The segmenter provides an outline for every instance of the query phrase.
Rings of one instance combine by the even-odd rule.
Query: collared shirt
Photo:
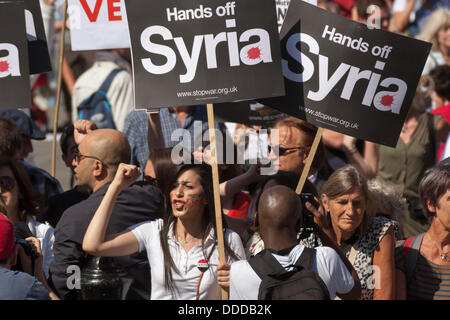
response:
[[[163,228],[163,220],[159,219],[154,221],[142,223],[131,227],[130,229],[136,237],[139,243],[139,251],[146,250],[151,269],[151,286],[152,290],[151,297],[152,300],[166,300],[171,299],[192,300],[196,300],[196,290],[201,276],[201,272],[198,266],[199,261],[206,259],[210,252],[214,249],[212,254],[208,261],[208,268],[205,272],[201,281],[199,293],[199,299],[216,300],[220,299],[220,288],[217,282],[217,265],[219,264],[218,253],[214,232],[212,229],[202,246],[195,246],[187,252],[184,249],[177,241],[173,232],[173,223],[169,231],[168,240],[170,254],[180,273],[172,271],[173,283],[175,290],[173,294],[165,288],[164,277],[164,256],[160,240],[160,233]],[[224,239],[232,251],[236,254],[239,259],[245,259],[245,255],[242,243],[238,235],[232,231],[227,229],[224,233]],[[227,263],[231,264],[233,260],[227,256]]]
[[[139,167],[141,171],[141,177],[144,171],[146,163],[149,155],[148,140],[148,115],[146,110],[133,110],[128,114],[126,118],[123,132],[127,137],[131,150],[131,156],[130,163]]]

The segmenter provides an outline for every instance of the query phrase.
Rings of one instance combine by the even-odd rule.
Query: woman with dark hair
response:
[[[153,182],[162,192],[165,197],[166,191],[169,186],[167,182],[172,180],[174,175],[176,174],[176,166],[172,160],[172,148],[161,148],[152,150],[147,161],[143,178],[144,181]]]
[[[420,198],[426,215],[432,218],[431,226],[426,232],[409,238],[402,244],[397,247],[395,252],[396,266],[397,299],[419,299],[423,300],[440,299],[450,299],[450,293],[449,289],[450,283],[450,163],[441,163],[428,171],[420,182],[419,189]]]
[[[48,271],[50,263],[53,259],[54,228],[39,222],[35,219],[40,215],[39,205],[38,201],[33,197],[33,191],[31,183],[28,176],[24,170],[17,162],[7,159],[0,159],[0,184],[1,196],[6,206],[8,218],[14,223],[24,223],[28,228],[32,236],[36,238],[41,242],[41,246],[43,258],[44,273],[48,278]]]
[[[207,165],[183,165],[179,167],[174,180],[166,195],[170,202],[166,204],[165,218],[146,222],[133,226],[121,233],[106,236],[109,217],[116,198],[120,191],[135,181],[139,175],[139,169],[132,165],[120,164],[118,171],[105,196],[95,214],[88,228],[83,241],[83,250],[93,255],[100,256],[117,256],[128,255],[139,251],[146,250],[151,268],[151,299],[155,300],[164,299],[220,299],[220,285],[227,289],[225,282],[219,285],[217,268],[218,264],[217,232],[216,227],[211,168]],[[228,264],[245,257],[241,240],[237,234],[225,228],[224,234],[226,259]]]
[[[395,273],[394,258],[394,233],[397,226],[396,222],[381,216],[376,216],[366,208],[372,199],[365,178],[355,167],[348,165],[337,170],[331,175],[323,187],[321,198],[323,206],[318,210],[307,203],[305,208],[314,213],[316,223],[320,229],[325,231],[340,248],[354,267],[361,282],[362,292],[362,300],[395,299],[394,277]],[[310,248],[315,246],[309,238],[301,242]]]

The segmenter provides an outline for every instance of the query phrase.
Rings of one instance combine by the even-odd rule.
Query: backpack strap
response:
[[[249,263],[250,265],[260,278],[263,279],[265,276],[270,275],[274,276],[279,275],[286,273],[286,271],[278,261],[273,257],[271,252],[267,248],[256,255],[250,258]]]
[[[404,260],[406,272],[407,283],[410,282],[414,274],[415,269],[418,256],[420,252],[420,247],[425,233],[421,233],[421,234],[411,237],[406,240],[404,244]]]
[[[302,267],[308,270],[312,270],[312,269],[316,254],[316,250],[312,248],[309,248],[305,246],[303,251],[298,259],[294,265],[297,267]]]
[[[114,69],[106,78],[100,87],[99,90],[104,92],[106,95],[106,93],[110,86],[114,78],[122,69],[118,68],[116,69]]]
[[[322,278],[311,269],[313,269],[313,265],[316,257],[316,252],[317,252],[315,248],[309,248],[305,246],[303,251],[301,255],[295,264],[296,267],[300,268],[304,268],[307,270],[311,271],[314,277],[319,284],[322,289],[322,291],[327,294],[326,295],[328,300],[330,299],[329,292],[328,288]]]

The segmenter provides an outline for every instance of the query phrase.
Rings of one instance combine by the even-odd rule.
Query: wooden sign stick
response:
[[[317,148],[322,136],[323,128],[319,127],[317,131],[307,159],[307,161],[303,170],[298,184],[296,190],[296,194],[300,194],[302,190],[308,176]]]
[[[216,148],[215,131],[214,119],[213,104],[207,104],[208,125],[210,130],[210,145],[212,166],[214,199],[216,218],[217,239],[218,243],[219,257],[219,263],[226,263],[223,231],[222,218],[221,202],[219,188],[219,178],[218,169]],[[222,296],[222,300],[228,300],[228,293],[225,289],[221,289]]]
[[[60,102],[61,96],[62,74],[63,67],[64,53],[64,47],[66,26],[67,10],[68,4],[68,0],[64,0],[63,18],[59,52],[59,65],[58,74],[57,93],[55,111],[54,117],[53,132],[52,157],[52,164],[51,175],[55,178],[56,162],[56,147],[57,141],[56,137],[57,133]]]

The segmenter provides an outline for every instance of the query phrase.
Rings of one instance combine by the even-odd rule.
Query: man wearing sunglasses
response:
[[[65,211],[55,228],[54,259],[50,267],[51,279],[55,289],[61,299],[77,299],[76,286],[71,284],[69,267],[78,266],[81,270],[86,263],[86,254],[82,249],[82,242],[87,228],[92,218],[116,173],[119,163],[130,163],[130,147],[126,136],[118,130],[108,129],[97,129],[92,122],[85,120],[79,120],[74,123],[74,137],[78,147],[75,153],[73,163],[77,185],[91,189],[92,193],[87,199],[72,206]],[[162,217],[163,205],[162,195],[158,188],[151,183],[141,181],[131,185],[120,193],[114,206],[107,233],[117,233],[137,223]],[[128,272],[126,278],[131,278],[135,280],[128,291],[127,299],[149,299],[150,285],[149,277],[150,271],[146,253],[139,253],[130,256],[114,258],[114,262]]]
[[[86,187],[76,185],[71,189],[59,194],[55,195],[50,198],[49,197],[47,209],[43,217],[44,221],[48,222],[51,226],[55,227],[65,210],[70,207],[86,199],[90,195],[90,190]],[[63,128],[60,140],[60,144],[62,155],[62,159],[68,168],[70,168],[72,175],[74,175],[74,170],[73,161],[78,148],[74,138],[74,128],[73,124],[68,124]]]
[[[271,131],[270,138],[269,157],[275,170],[287,171],[301,174],[306,163],[307,157],[316,133],[318,129],[306,122],[296,118],[288,117],[280,120],[276,123]],[[324,151],[322,143],[320,143],[311,167],[311,174],[320,169],[324,161]]]

